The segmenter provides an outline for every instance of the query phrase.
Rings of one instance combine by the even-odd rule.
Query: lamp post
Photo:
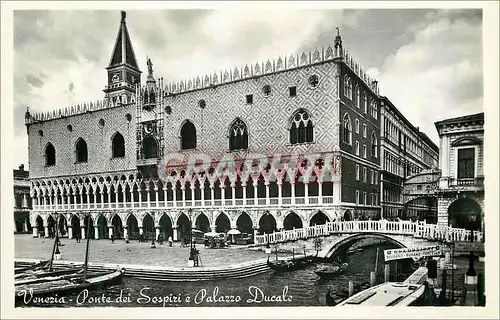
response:
[[[269,243],[270,228],[270,224],[269,211],[266,211],[266,215],[268,223],[268,233],[267,242],[265,250],[266,255],[267,254],[271,254],[270,241]]]
[[[190,235],[189,233],[190,239],[190,248],[188,262],[188,267],[194,267],[194,260],[195,258],[193,252],[192,232],[192,209],[190,208],[189,207],[188,212],[190,227]]]

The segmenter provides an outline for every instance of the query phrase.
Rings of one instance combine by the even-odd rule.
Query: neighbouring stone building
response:
[[[31,179],[31,196],[34,202],[30,217],[34,237],[43,229],[46,235],[57,223],[62,232],[72,237],[77,233],[99,238],[112,236],[132,238],[144,233],[180,240],[188,234],[191,225],[202,231],[225,232],[232,228],[251,234],[296,228],[338,219],[375,219],[380,217],[380,164],[381,105],[384,100],[379,94],[377,81],[370,78],[344,48],[338,31],[331,46],[198,77],[165,85],[163,78],[155,78],[152,59],[148,59],[145,84],[140,81],[142,73],[137,63],[123,13],[108,69],[108,82],[104,89],[104,100],[36,114],[27,112],[25,122],[28,130]],[[410,138],[424,140],[412,130]]]
[[[29,232],[31,231],[31,225],[29,221],[30,217],[29,215],[32,208],[32,200],[30,196],[30,192],[29,171],[24,170],[24,166],[25,165],[21,164],[18,169],[13,169],[14,187],[14,232],[18,233]]]
[[[439,121],[435,123],[440,139],[440,149],[439,166],[441,170],[441,175],[437,192],[438,200],[438,224],[460,228],[484,231],[484,117],[484,113],[470,115]]]
[[[387,97],[382,97],[381,106],[381,137],[380,150],[382,162],[381,167],[381,195],[382,217],[389,219],[393,218],[426,220],[430,223],[437,223],[437,202],[435,196],[423,197],[416,197],[407,202],[403,195],[403,188],[408,184],[421,181],[418,177],[438,169],[439,148],[428,136],[410,123],[405,117],[391,102]]]

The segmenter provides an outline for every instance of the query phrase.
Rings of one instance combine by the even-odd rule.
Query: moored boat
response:
[[[49,262],[49,260],[43,260],[39,262],[29,266],[16,267],[14,264],[14,274],[16,275],[21,274],[28,271],[33,270],[37,270],[41,268],[43,268],[47,266]]]
[[[268,256],[267,264],[270,268],[276,271],[291,271],[298,270],[312,264],[312,259],[306,257],[302,258],[291,259],[285,260],[286,259],[280,260],[276,260],[270,261]]]
[[[339,274],[346,270],[348,268],[348,264],[347,263],[343,263],[339,265],[337,264],[322,264],[317,267],[314,272],[319,276],[323,278],[326,278],[334,276]]]
[[[15,293],[16,299],[24,299],[26,295],[35,296],[42,296],[54,293],[60,294],[61,293],[65,293],[94,288],[101,288],[109,285],[121,283],[124,271],[125,269],[121,268],[113,272],[100,273],[92,275],[84,279],[84,278],[81,274],[75,275],[61,279],[55,279],[51,281],[47,280],[42,282],[17,285],[15,287]]]

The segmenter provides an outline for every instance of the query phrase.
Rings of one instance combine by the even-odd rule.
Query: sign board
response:
[[[441,246],[437,245],[436,246],[409,248],[394,249],[384,250],[385,261],[404,259],[413,258],[411,259],[417,260],[423,257],[432,256],[440,256],[442,252]]]
[[[454,244],[454,251],[457,252],[484,252],[484,243],[468,242],[457,242],[455,243]]]

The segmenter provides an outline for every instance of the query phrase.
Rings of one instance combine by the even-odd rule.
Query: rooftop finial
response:
[[[121,11],[121,21],[124,22],[126,18],[126,12],[125,11]]]
[[[338,47],[342,48],[342,39],[341,39],[339,27],[336,27],[337,33],[337,35],[336,35],[334,43],[335,43],[335,48],[339,48]]]

